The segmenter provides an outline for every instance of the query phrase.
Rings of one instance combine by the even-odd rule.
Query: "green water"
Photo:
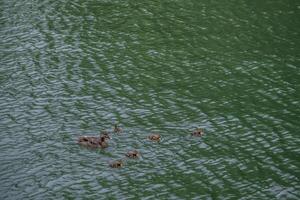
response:
[[[141,1],[123,0],[0,0],[0,7],[0,154],[0,199],[223,199],[300,199],[300,138],[299,134],[300,122],[300,65],[300,2],[295,0],[236,1],[196,0]],[[91,150],[77,146],[76,141],[80,135],[98,135],[100,130],[111,129],[114,122],[119,123],[124,130],[122,135],[113,135],[106,150]],[[126,150],[138,149],[142,156],[139,160],[128,160],[122,169],[109,169],[108,162],[123,158]],[[151,143],[145,138],[152,132],[161,133],[163,140],[159,143]],[[201,138],[193,138],[189,134],[195,127],[203,127],[206,134]]]

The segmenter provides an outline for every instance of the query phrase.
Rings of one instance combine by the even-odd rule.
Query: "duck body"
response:
[[[140,154],[137,150],[130,150],[132,151],[128,151],[125,155],[130,158],[137,158],[141,155]]]
[[[191,135],[194,136],[198,137],[202,137],[204,134],[204,130],[201,128],[197,128],[197,129],[193,131]]]
[[[161,136],[158,134],[152,134],[148,136],[148,139],[152,141],[160,141],[161,140]]]
[[[83,146],[94,148],[104,148],[108,147],[108,143],[104,140],[111,138],[107,135],[109,134],[103,134],[103,135],[99,137],[91,136],[82,136],[78,138],[78,144],[82,145]]]
[[[115,161],[114,161],[108,165],[112,168],[121,168],[123,165],[123,161],[121,160],[117,160]]]

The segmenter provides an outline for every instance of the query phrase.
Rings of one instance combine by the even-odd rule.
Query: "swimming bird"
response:
[[[153,141],[160,141],[161,137],[159,134],[152,134],[148,136],[148,140],[149,139]]]
[[[78,139],[78,144],[81,144],[79,145],[95,148],[104,148],[108,147],[108,142],[107,144],[106,139],[110,139],[110,137],[107,132],[102,132],[100,136],[99,137],[93,136],[80,136]]]
[[[108,165],[112,168],[119,168],[123,166],[123,161],[121,160],[117,160],[115,161],[114,161]]]
[[[191,135],[193,136],[200,137],[204,135],[204,130],[201,128],[197,128],[197,129],[193,131]]]
[[[125,155],[130,158],[137,158],[141,155],[140,154],[137,150],[132,150],[128,151]]]
[[[117,133],[121,133],[122,131],[122,130],[116,123],[114,126],[114,132]]]

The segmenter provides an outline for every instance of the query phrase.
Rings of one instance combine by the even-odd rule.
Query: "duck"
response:
[[[122,131],[122,130],[116,123],[114,126],[114,132],[117,133],[121,133]]]
[[[108,165],[112,168],[121,168],[123,165],[123,161],[121,160],[117,160],[115,161],[114,161]]]
[[[110,137],[107,132],[102,132],[100,136],[101,137],[91,136],[80,136],[78,140],[78,144],[81,144],[79,145],[95,148],[107,148],[108,146],[108,142],[107,144],[106,139],[110,139]]]
[[[161,137],[159,134],[152,134],[148,136],[148,140],[149,139],[153,141],[160,141]]]
[[[197,128],[197,129],[193,131],[191,135],[194,136],[198,137],[202,137],[204,134],[204,130],[201,128]]]
[[[128,151],[125,155],[130,158],[137,158],[141,155],[140,154],[137,150],[132,150]]]

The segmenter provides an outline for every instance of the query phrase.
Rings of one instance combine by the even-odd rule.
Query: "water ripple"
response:
[[[261,199],[299,199],[299,163],[298,159],[300,139],[298,133],[299,102],[297,92],[299,88],[299,36],[298,4],[294,2],[279,2],[267,1],[256,3],[244,1],[223,3],[218,1],[203,2],[193,1],[142,2],[120,1],[53,1],[49,0],[31,1],[4,0],[1,7],[0,52],[1,56],[0,65],[0,161],[0,199],[71,199],[76,198],[99,199],[250,199],[254,197]],[[102,150],[92,150],[77,146],[76,141],[79,135],[98,135],[101,130],[111,130],[114,123],[120,123],[124,130],[124,134],[112,135],[109,148]],[[126,159],[123,169],[110,169],[109,164],[112,160],[123,159],[125,152],[137,148],[141,153],[141,158],[134,160]],[[206,136],[194,139],[189,133],[197,127],[204,127]],[[162,141],[158,143],[149,142],[146,137],[153,132],[161,133]]]

